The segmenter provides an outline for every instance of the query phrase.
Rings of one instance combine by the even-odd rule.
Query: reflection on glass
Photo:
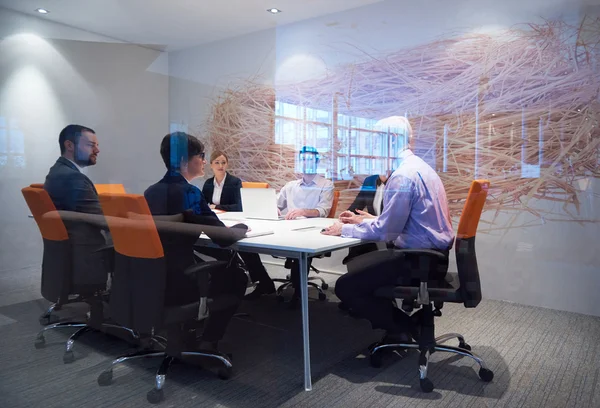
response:
[[[24,135],[20,128],[17,120],[15,119],[0,117],[0,167],[10,166],[16,168],[24,168],[26,165],[25,150],[25,141]]]
[[[322,157],[318,167],[318,172],[322,174],[331,174],[333,178],[346,179],[355,174],[365,175],[385,173],[389,168],[394,169],[393,161],[404,148],[404,141],[393,133],[377,131],[373,130],[378,120],[345,114],[337,114],[337,124],[332,123],[332,111],[299,106],[285,102],[277,101],[275,105],[275,143],[291,145],[298,149],[304,145],[310,145],[316,147]],[[332,157],[328,156],[335,141],[332,132],[333,125],[337,125],[336,146]]]

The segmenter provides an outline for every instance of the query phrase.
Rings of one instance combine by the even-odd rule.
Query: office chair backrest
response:
[[[242,188],[269,188],[269,183],[263,182],[242,182]]]
[[[457,268],[460,284],[460,289],[464,302],[464,307],[476,307],[482,299],[481,287],[475,249],[475,237],[478,225],[487,196],[488,190],[490,183],[488,180],[474,180],[471,185],[459,222],[455,245]]]
[[[94,188],[95,187],[98,194],[105,193],[114,193],[125,194],[126,192],[125,188],[124,188],[123,184],[94,184]]]
[[[42,188],[25,187],[21,190],[25,200],[36,222],[42,236],[43,242],[42,275],[41,292],[43,297],[52,302],[56,302],[61,298],[67,298],[71,289],[72,271],[72,264],[71,247],[68,232],[62,220],[58,217],[44,217],[46,213],[57,211],[48,193]]]
[[[115,254],[115,266],[111,290],[111,318],[120,324],[144,334],[149,334],[160,325],[162,318],[166,280],[166,267],[163,249],[157,229],[145,199],[142,195],[104,193],[99,195],[99,200],[113,239]],[[127,218],[129,213],[135,213],[146,217]]]
[[[333,197],[332,206],[329,213],[327,218],[335,218],[335,215],[337,208],[340,196],[340,191],[337,191],[337,190],[333,192]]]
[[[42,183],[34,183],[30,184],[30,187],[33,188],[43,189],[44,188],[44,184]]]

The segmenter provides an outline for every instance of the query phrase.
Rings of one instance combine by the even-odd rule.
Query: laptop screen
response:
[[[277,198],[275,189],[253,188],[242,188],[241,191],[242,207],[244,215],[249,218],[255,218],[275,220],[279,219],[277,208]]]

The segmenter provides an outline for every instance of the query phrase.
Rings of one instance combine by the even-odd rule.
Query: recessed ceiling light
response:
[[[273,14],[276,14],[281,13],[281,10],[280,10],[276,8],[269,8],[271,9],[267,9],[267,11]]]
[[[42,8],[39,8],[35,10],[37,12],[41,14],[47,14],[50,12],[46,9]]]

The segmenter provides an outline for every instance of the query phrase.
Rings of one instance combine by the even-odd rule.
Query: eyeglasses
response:
[[[205,152],[201,152],[201,153],[196,154],[203,160],[205,159]]]

